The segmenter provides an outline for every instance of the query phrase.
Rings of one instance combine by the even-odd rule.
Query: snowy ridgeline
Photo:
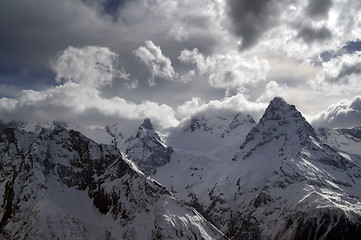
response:
[[[37,135],[12,128],[4,128],[0,135],[0,151],[1,157],[0,180],[1,188],[0,239],[173,239],[222,239],[223,235],[212,225],[208,222],[195,210],[175,199],[172,194],[158,183],[146,176],[115,147],[110,145],[100,145],[87,138],[78,132],[57,126],[53,130],[43,129]]]
[[[46,129],[30,127],[19,123],[1,127],[1,194],[1,237],[11,239],[16,238],[37,239],[41,238],[82,239],[222,239],[225,235],[232,239],[361,239],[361,129],[313,129],[294,106],[287,104],[282,98],[274,98],[257,124],[249,115],[224,111],[200,113],[179,126],[161,135],[153,127],[148,118],[137,128],[123,129],[120,124],[109,125],[104,128],[83,129],[62,123],[48,124]],[[71,128],[97,140],[97,144]],[[31,133],[19,129],[33,129]]]

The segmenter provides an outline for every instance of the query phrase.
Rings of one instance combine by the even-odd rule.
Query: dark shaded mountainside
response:
[[[262,118],[257,124],[250,116],[241,113],[229,114],[221,113],[200,115],[192,118],[182,126],[173,130],[163,142],[149,120],[145,119],[133,137],[119,141],[120,131],[112,132],[107,127],[105,132],[116,146],[96,143],[79,132],[56,125],[51,129],[44,128],[34,133],[22,131],[18,124],[11,127],[4,125],[0,128],[0,239],[225,239],[223,233],[230,239],[361,239],[361,151],[360,130],[356,128],[351,130],[313,129],[297,109],[280,98],[276,98],[271,101]],[[121,153],[118,149],[124,149],[125,153]]]
[[[4,128],[0,133],[0,208],[0,239],[159,239],[222,239],[223,235],[194,210],[176,200],[169,191],[153,180],[147,177],[131,162],[124,157],[114,146],[95,143],[78,132],[59,127],[52,129],[44,129],[38,134],[29,133],[11,128]]]

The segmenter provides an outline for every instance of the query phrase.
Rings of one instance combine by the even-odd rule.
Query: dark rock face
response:
[[[16,202],[15,195],[14,184],[24,164],[25,155],[24,151],[28,147],[20,144],[18,140],[30,139],[30,141],[34,139],[34,137],[24,132],[18,131],[13,128],[3,128],[0,132],[0,184],[4,186],[2,197],[0,204],[1,209],[0,214],[0,232],[11,218],[14,212],[13,204],[15,200]]]
[[[288,231],[291,232],[292,239],[298,240],[325,239],[330,240],[343,239],[348,240],[355,239],[359,239],[361,236],[361,218],[359,217],[354,222],[355,218],[350,218],[336,209],[330,209],[318,209],[313,211],[315,212],[293,214],[293,217],[289,218],[287,226],[284,230],[277,235],[277,239],[285,239],[284,233]]]

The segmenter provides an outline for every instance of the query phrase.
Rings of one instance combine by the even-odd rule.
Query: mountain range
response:
[[[25,123],[13,122],[0,124],[0,237],[4,239],[228,239],[361,239],[361,128],[347,129],[314,129],[295,107],[276,97],[270,103],[258,123],[249,115],[222,110],[199,113],[177,127],[164,132],[155,131],[149,118],[130,134],[128,129],[123,129],[115,123],[96,130],[88,130],[58,122],[31,126]]]

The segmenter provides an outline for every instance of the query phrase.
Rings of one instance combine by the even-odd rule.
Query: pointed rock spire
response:
[[[173,149],[165,145],[162,141],[157,133],[154,129],[151,123],[150,119],[146,118],[140,126],[137,133],[135,137],[129,138],[126,142],[127,144],[126,153],[133,162],[137,164],[138,167],[148,175],[155,174],[157,168],[166,164],[170,161],[171,154],[173,153]]]
[[[151,122],[149,118],[145,118],[142,124],[141,125],[142,128],[150,130],[154,130],[154,129]]]

